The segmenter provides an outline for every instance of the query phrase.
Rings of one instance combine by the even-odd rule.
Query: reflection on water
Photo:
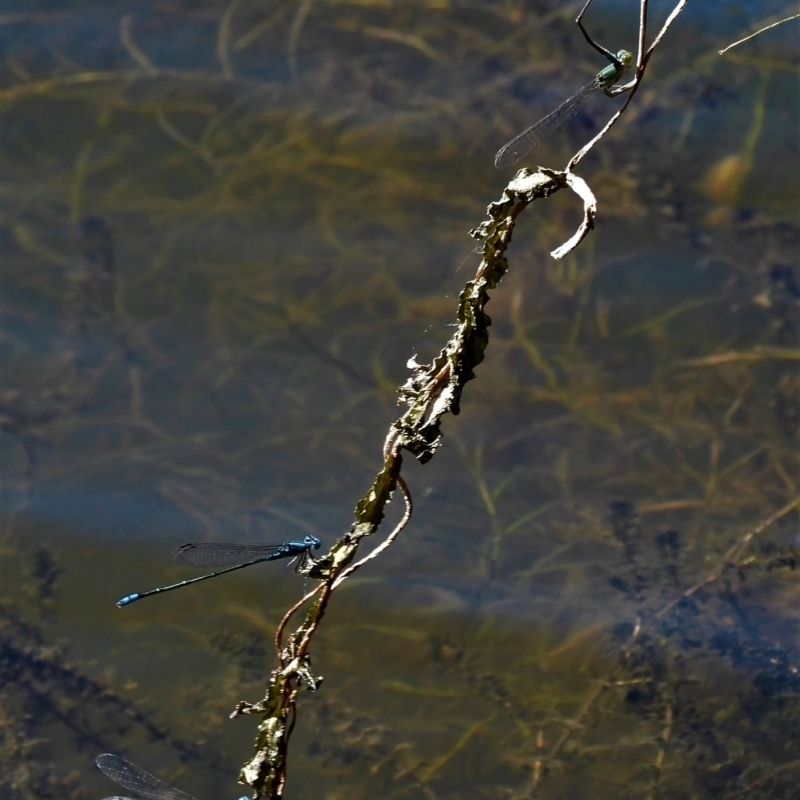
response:
[[[122,752],[198,798],[238,797],[234,777],[252,747],[253,722],[226,718],[238,700],[260,698],[273,660],[272,635],[284,611],[309,586],[280,564],[255,567],[119,612],[113,602],[128,590],[192,577],[164,557],[183,540],[284,541],[317,535],[327,548],[350,524],[352,508],[372,479],[408,358],[433,356],[449,335],[457,293],[477,263],[468,234],[504,185],[492,166],[493,152],[601,68],[559,3],[421,2],[308,2],[39,5],[0,15],[4,250],[0,438],[4,469],[0,620],[0,797],[96,797],[104,789],[91,764],[98,752]],[[314,669],[326,679],[317,695],[302,695],[291,752],[288,797],[533,798],[794,797],[800,752],[797,623],[800,274],[798,270],[797,59],[789,24],[719,59],[716,50],[789,6],[778,1],[718,10],[710,25],[690,8],[623,122],[580,167],[600,201],[597,231],[564,263],[547,256],[575,227],[578,211],[566,195],[524,214],[509,252],[510,272],[493,296],[489,351],[430,465],[407,464],[415,517],[395,546],[338,592],[314,649]],[[538,157],[554,168],[609,115],[616,102],[597,97]],[[597,0],[586,25],[608,47],[633,46],[636,11]]]

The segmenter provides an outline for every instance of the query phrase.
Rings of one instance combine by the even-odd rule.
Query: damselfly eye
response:
[[[633,57],[632,53],[626,50],[620,50],[617,54],[617,58],[623,66],[629,66],[633,61]]]

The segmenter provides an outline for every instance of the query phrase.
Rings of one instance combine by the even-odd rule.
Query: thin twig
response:
[[[648,0],[642,0],[640,7],[639,35],[637,51],[636,74],[638,76],[644,65],[644,56],[646,44],[647,17],[648,15]]]
[[[645,56],[645,63],[648,61],[674,21],[681,12],[688,1],[689,0],[680,0],[673,9],[659,32],[648,49]]]
[[[326,584],[320,582],[314,589],[309,592],[300,600],[293,605],[285,614],[278,626],[275,633],[274,640],[276,650],[278,655],[279,667],[282,668],[285,666],[282,659],[282,647],[281,642],[284,630],[289,621],[294,614]]]
[[[399,475],[397,477],[397,483],[404,497],[406,504],[406,509],[403,517],[384,542],[362,559],[346,568],[336,579],[332,586],[334,590],[346,579],[365,564],[376,557],[390,546],[399,534],[407,525],[412,515],[413,509],[413,503],[411,495],[405,480]]]
[[[583,179],[571,172],[566,172],[567,185],[584,201],[584,218],[579,228],[569,240],[551,252],[551,256],[558,261],[577,247],[580,243],[589,233],[593,229],[597,211],[597,201],[590,187]]]
[[[675,6],[649,48],[645,50],[648,0],[640,0],[639,46],[637,56],[637,61],[634,79],[630,82],[613,90],[614,96],[627,91],[628,95],[625,102],[617,111],[599,133],[576,153],[567,165],[566,171],[570,173],[591,149],[616,123],[627,108],[640,85],[648,63],[655,49],[660,43],[670,26],[683,9],[688,0],[680,0]]]
[[[798,13],[761,28],[755,32],[729,45],[725,48],[719,51],[718,54],[722,55],[734,47],[745,42],[770,29],[778,26],[784,23],[795,19],[800,18],[800,13]]]

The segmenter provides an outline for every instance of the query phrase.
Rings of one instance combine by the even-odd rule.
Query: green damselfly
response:
[[[533,151],[567,123],[577,112],[583,102],[596,91],[600,90],[613,97],[609,90],[625,72],[634,60],[632,54],[626,50],[620,50],[614,54],[594,42],[583,27],[579,15],[577,22],[589,44],[607,57],[611,63],[601,71],[588,83],[581,88],[549,114],[511,140],[499,150],[495,157],[494,164],[497,169],[503,169],[512,166]]]

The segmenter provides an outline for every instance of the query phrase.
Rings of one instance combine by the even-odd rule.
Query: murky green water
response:
[[[283,541],[314,533],[327,549],[345,532],[377,469],[408,359],[430,360],[451,334],[457,294],[479,264],[469,235],[510,177],[492,169],[493,153],[603,67],[570,21],[578,8],[553,2],[344,1],[202,2],[0,4],[2,139],[2,520],[0,627],[0,798],[90,798],[114,792],[92,763],[100,751],[120,753],[202,799],[237,797],[237,770],[251,753],[256,720],[227,718],[237,701],[262,698],[275,658],[271,637],[285,610],[312,586],[278,561],[119,610],[119,596],[194,576],[168,559],[183,541]],[[317,694],[302,692],[291,749],[286,798],[794,798],[800,764],[800,660],[797,600],[800,393],[796,22],[719,57],[715,50],[791,9],[773,0],[727,7],[690,2],[663,45],[626,117],[578,168],[599,198],[597,230],[563,263],[548,256],[580,223],[577,200],[564,192],[525,210],[508,251],[510,271],[493,295],[490,348],[430,464],[405,463],[415,517],[393,547],[337,591],[312,648],[314,671],[326,678]],[[559,169],[618,104],[598,96],[536,160]],[[634,47],[636,4],[596,0],[586,25],[607,47]],[[671,5],[653,4],[654,30]]]

